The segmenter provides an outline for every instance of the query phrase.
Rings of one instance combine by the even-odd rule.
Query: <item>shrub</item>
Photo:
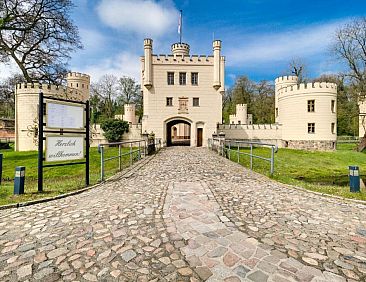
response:
[[[128,122],[117,119],[106,119],[101,123],[101,127],[104,132],[104,135],[108,142],[119,142],[123,134],[129,130],[129,126]]]

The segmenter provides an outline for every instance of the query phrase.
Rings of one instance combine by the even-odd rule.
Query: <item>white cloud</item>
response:
[[[21,73],[20,72],[20,71],[18,67],[17,67],[15,63],[11,62],[10,62],[6,64],[4,63],[0,63],[0,80],[3,80],[15,74]]]
[[[171,30],[171,31],[175,30],[178,22],[178,11],[171,5],[167,5],[166,2],[157,2],[150,0],[102,0],[97,8],[97,12],[102,22],[111,27],[122,31],[133,32],[147,36],[155,37],[160,36]]]
[[[264,62],[271,62],[287,60],[288,61],[295,57],[300,58],[304,58],[319,54],[326,52],[332,40],[333,35],[336,29],[346,21],[342,21],[340,22],[336,22],[306,27],[301,29],[291,30],[280,33],[262,34],[253,36],[241,40],[237,38],[233,39],[233,42],[227,42],[227,45],[236,46],[231,48],[229,47],[226,52],[228,65],[235,66],[246,64],[252,64]],[[246,42],[243,44],[234,44],[239,41]]]
[[[125,76],[129,76],[135,78],[138,82],[140,79],[140,64],[139,55],[131,53],[126,51],[120,53],[113,57],[108,58],[100,61],[99,63],[92,65],[85,66],[84,68],[73,68],[78,70],[91,76],[92,82],[97,82],[102,75],[108,74],[112,74],[118,77]]]
[[[88,52],[93,52],[98,50],[103,47],[106,43],[108,39],[98,31],[90,29],[81,28],[80,30],[79,28],[79,32],[81,39],[81,40],[84,46],[84,50]]]

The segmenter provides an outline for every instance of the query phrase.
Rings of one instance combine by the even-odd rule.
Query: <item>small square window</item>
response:
[[[192,72],[191,75],[191,84],[194,85],[198,85],[198,73],[194,72]]]
[[[308,123],[308,133],[314,134],[315,132],[315,123]]]
[[[170,85],[174,85],[174,72],[168,72],[167,75],[167,84]]]
[[[173,98],[171,97],[167,97],[166,100],[166,106],[173,106]]]
[[[308,112],[315,112],[315,100],[309,100],[307,101],[308,105],[307,105],[308,107]]]
[[[331,133],[334,134],[335,134],[335,123],[331,123]]]
[[[179,75],[179,84],[182,85],[186,85],[186,73],[184,72],[180,72]]]
[[[193,98],[193,106],[195,107],[199,107],[200,106],[199,103],[199,98]]]
[[[334,113],[335,113],[335,100],[331,100],[331,112]]]

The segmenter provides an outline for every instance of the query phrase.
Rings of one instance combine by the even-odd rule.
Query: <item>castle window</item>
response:
[[[82,84],[82,88],[84,88],[84,84]]]
[[[194,85],[198,85],[198,73],[196,72],[192,72],[191,75],[191,84]]]
[[[186,85],[186,73],[184,72],[180,72],[179,75],[179,84],[182,85]]]
[[[71,83],[71,87],[73,87],[73,83]]]
[[[173,106],[173,98],[171,97],[167,97],[166,100],[166,106]]]
[[[315,132],[315,123],[308,123],[308,133],[314,134]]]
[[[199,98],[193,98],[193,106],[195,107],[199,107],[200,106],[199,103]]]
[[[78,88],[79,87],[78,84],[78,82],[76,87]]]
[[[238,122],[239,126],[241,123],[240,119]]]
[[[308,105],[307,103],[308,107],[308,112],[315,112],[315,100],[309,100],[307,101]]]
[[[335,123],[331,123],[331,133],[334,134],[335,134]]]
[[[331,109],[332,113],[335,113],[335,100],[331,100]]]
[[[278,117],[278,108],[275,109],[276,117]]]
[[[167,84],[170,85],[174,85],[174,72],[168,72],[167,75]]]

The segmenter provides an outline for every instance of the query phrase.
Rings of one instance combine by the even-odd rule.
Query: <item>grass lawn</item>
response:
[[[275,155],[275,170],[272,178],[282,183],[295,185],[310,190],[330,194],[347,198],[366,200],[366,191],[362,188],[360,193],[351,193],[349,188],[348,165],[355,165],[359,166],[361,178],[366,182],[366,153],[362,153],[353,151],[355,144],[338,144],[337,151],[331,152],[319,152],[296,150],[281,148]],[[269,176],[270,163],[259,159],[254,159],[253,164],[253,170]],[[253,148],[254,154],[269,158],[270,156],[270,149],[266,148]],[[250,164],[250,156],[240,155],[240,163],[248,168]],[[231,151],[231,159],[237,162],[237,151]],[[241,149],[242,152],[250,152],[250,149]]]
[[[85,187],[85,165],[77,165],[60,167],[44,168],[44,192],[38,194],[37,185],[38,173],[37,169],[38,151],[22,152],[14,152],[12,149],[0,151],[3,155],[3,180],[0,186],[0,205],[22,202],[42,198],[55,196],[80,189]],[[90,148],[90,185],[100,182],[100,155],[95,147]],[[25,191],[25,195],[13,196],[15,168],[17,166],[26,166]],[[105,177],[109,177],[117,172],[119,167],[118,158],[105,162]],[[118,148],[105,148],[105,158],[118,155]],[[128,166],[130,161],[129,155],[122,157],[122,167]],[[128,152],[130,148],[123,148],[123,152]],[[134,154],[136,158],[137,153]]]

